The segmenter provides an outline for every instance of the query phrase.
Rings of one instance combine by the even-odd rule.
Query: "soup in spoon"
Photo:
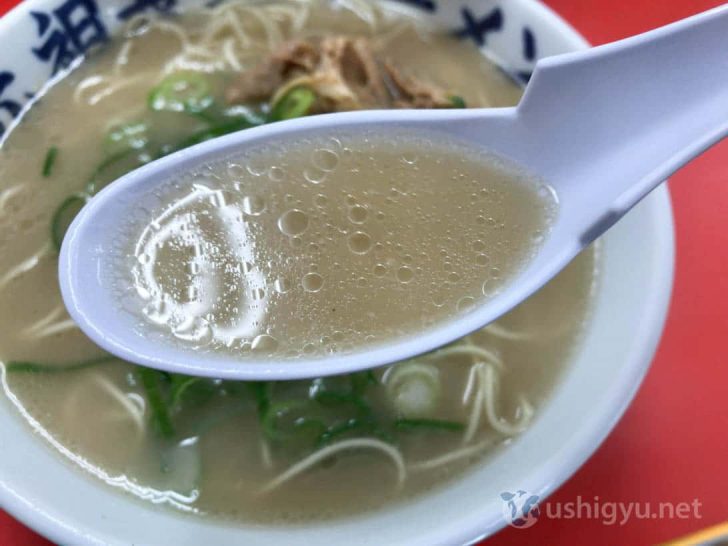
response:
[[[203,350],[281,357],[352,350],[393,340],[443,321],[489,297],[519,271],[543,239],[556,212],[555,198],[547,186],[498,158],[437,135],[404,130],[388,135],[344,133],[331,137],[258,146],[176,177],[151,190],[160,205],[133,218],[125,263],[116,269],[131,274],[118,280],[117,288],[126,308],[146,317],[138,326],[146,331],[150,324],[158,337]]]

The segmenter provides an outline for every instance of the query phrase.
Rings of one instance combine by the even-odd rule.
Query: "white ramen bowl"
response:
[[[337,544],[464,544],[491,534],[506,525],[501,492],[523,490],[539,496],[542,500],[574,473],[602,442],[631,401],[652,359],[666,316],[673,275],[673,227],[668,190],[662,186],[617,224],[602,241],[601,279],[596,289],[593,313],[584,339],[554,391],[530,429],[483,464],[431,494],[359,516],[297,526],[248,525],[208,520],[157,508],[118,491],[72,465],[39,434],[31,431],[9,399],[0,399],[0,506],[51,540],[64,544],[135,544],[154,545],[215,544]],[[99,0],[99,7],[94,0],[27,0],[0,21],[0,121],[5,129],[21,107],[52,75],[62,45],[72,53],[93,43],[105,28],[111,35],[119,26],[119,14],[130,6],[154,9],[208,3],[203,0]],[[585,48],[587,44],[568,24],[535,0],[407,0],[396,4],[420,11],[451,28],[461,28],[471,39],[482,39],[497,58],[525,76],[538,57]]]

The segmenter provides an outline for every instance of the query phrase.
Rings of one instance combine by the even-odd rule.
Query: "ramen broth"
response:
[[[585,252],[543,289],[496,323],[432,354],[369,372],[303,381],[246,383],[187,377],[134,366],[105,354],[81,333],[65,312],[57,283],[58,249],[66,226],[87,199],[107,183],[147,161],[210,137],[269,121],[287,90],[232,105],[230,87],[289,40],[326,36],[362,37],[379,57],[444,92],[416,96],[414,106],[436,105],[456,94],[453,106],[506,106],[516,103],[520,92],[470,44],[430,27],[422,16],[373,6],[370,2],[277,1],[260,4],[230,2],[215,8],[163,19],[146,14],[132,19],[124,33],[59,79],[10,131],[0,150],[0,364],[5,411],[15,411],[63,457],[95,479],[145,500],[204,516],[281,524],[341,516],[400,502],[459,478],[529,427],[557,383],[587,321],[599,258],[593,250]],[[339,146],[331,142],[282,156],[254,173],[225,169],[196,189],[189,180],[169,194],[170,202],[198,191],[224,196],[225,208],[203,200],[189,212],[218,214],[227,207],[242,219],[223,230],[216,221],[195,233],[212,246],[232,225],[262,243],[232,274],[232,298],[249,298],[251,289],[263,289],[266,305],[281,306],[261,320],[262,347],[304,351],[309,342],[319,351],[352,343],[354,330],[376,336],[400,328],[411,330],[456,311],[462,298],[482,298],[482,284],[519,268],[506,249],[516,242],[526,256],[549,208],[533,197],[529,180],[503,191],[502,165],[461,153],[454,165],[430,142],[415,150],[392,149],[371,161],[419,173],[402,184],[354,173],[368,144],[350,137],[341,139],[337,167],[346,179],[326,170],[326,181],[305,181],[312,150]],[[153,274],[178,304],[195,297],[189,252],[165,245]],[[209,252],[203,244],[201,255],[214,270],[224,274],[229,255]],[[163,101],[185,87],[199,91],[195,104]],[[295,302],[307,310],[284,323],[279,312]],[[441,231],[428,225],[426,241],[412,227],[424,228],[427,215],[443,223]],[[221,307],[212,324],[231,322],[240,314]],[[226,278],[218,274],[205,280],[217,291]],[[292,264],[267,265],[265,251],[273,261],[292,256]],[[488,161],[487,181],[472,166]],[[387,296],[363,302],[375,287]],[[133,265],[145,262],[130,242]],[[359,317],[348,300],[367,307]],[[365,318],[370,311],[380,325],[375,329]],[[127,286],[138,299],[134,279]]]
[[[495,293],[529,259],[546,233],[556,207],[549,188],[495,157],[438,136],[400,130],[386,136],[345,134],[254,148],[198,168],[161,184],[153,193],[154,200],[164,204],[119,229],[133,234],[127,260],[113,269],[132,273],[116,283],[126,308],[135,308],[146,317],[140,335],[149,336],[150,322],[164,338],[198,350],[223,351],[244,360],[246,354],[286,356],[355,350],[416,332],[461,313]]]

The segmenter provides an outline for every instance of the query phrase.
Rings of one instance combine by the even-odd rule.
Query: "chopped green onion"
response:
[[[93,195],[109,183],[149,161],[152,157],[147,157],[143,154],[136,155],[137,150],[131,149],[125,149],[104,159],[96,168],[90,178],[86,188],[86,193]]]
[[[162,155],[186,148],[217,137],[255,126],[255,123],[247,118],[239,118],[208,128],[193,134],[183,140],[175,147],[167,150],[163,148]]]
[[[269,404],[264,414],[261,418],[261,425],[266,436],[270,439],[279,439],[279,433],[277,421],[286,416],[294,410],[301,409],[306,405],[304,401],[300,400],[289,400],[291,401],[278,402],[273,404]]]
[[[287,400],[289,401],[278,402],[270,405],[261,419],[261,425],[264,433],[268,439],[278,441],[291,438],[291,436],[298,435],[302,433],[308,433],[314,438],[322,433],[327,428],[320,420],[311,418],[305,415],[300,415],[296,417],[297,412],[300,414],[311,408],[308,400]],[[288,420],[288,426],[284,428],[282,421],[287,418]]]
[[[400,430],[410,431],[419,430],[431,430],[454,431],[462,431],[465,426],[461,423],[452,421],[431,419],[399,419],[395,421],[395,427]]]
[[[352,418],[347,420],[344,422],[330,427],[322,434],[320,436],[317,442],[317,445],[321,445],[329,442],[335,438],[348,432],[371,428],[372,424],[371,421]]]
[[[43,177],[47,177],[51,176],[57,157],[59,149],[55,146],[52,146],[48,151],[45,158],[43,165],[42,173]]]
[[[300,417],[294,421],[293,425],[295,430],[302,432],[306,432],[310,431],[314,437],[322,433],[326,430],[326,425],[320,420],[307,417]]]
[[[97,180],[107,169],[123,159],[128,157],[133,151],[129,149],[126,149],[105,158],[94,170],[90,178],[87,189],[90,193],[94,193],[96,189],[96,184]]]
[[[256,402],[258,413],[262,420],[270,405],[270,396],[271,384],[266,382],[249,382],[245,384],[253,394]]]
[[[68,197],[61,203],[52,216],[51,225],[51,239],[56,250],[60,250],[66,231],[75,217],[89,199],[89,195],[84,193],[76,193]]]
[[[374,419],[370,418],[361,419],[359,418],[352,418],[340,423],[331,426],[323,433],[319,437],[316,444],[319,447],[328,443],[344,434],[351,432],[360,432],[372,436],[376,436],[386,441],[391,442],[392,440],[386,432],[379,427]]]
[[[267,113],[259,111],[261,109],[256,109],[243,105],[234,105],[226,107],[221,113],[222,115],[222,119],[232,120],[237,119],[245,119],[253,126],[262,125],[266,123],[267,119]]]
[[[170,407],[174,408],[179,407],[186,392],[194,385],[202,381],[202,378],[182,375],[178,374],[173,374],[171,378],[172,384],[170,398]]]
[[[74,371],[92,367],[116,360],[113,356],[109,355],[76,363],[59,365],[45,364],[23,361],[12,361],[5,364],[5,367],[8,373],[58,373]]]
[[[463,97],[456,95],[452,95],[448,97],[448,98],[452,106],[452,108],[462,109],[467,108],[466,102],[465,101]]]
[[[163,377],[161,372],[147,368],[139,367],[137,371],[149,405],[152,419],[158,431],[163,438],[171,438],[174,434],[174,427],[171,420],[168,407],[164,399],[160,386],[160,378]]]
[[[363,398],[353,393],[346,393],[334,391],[321,390],[314,393],[312,397],[315,401],[325,406],[330,406],[344,404],[350,404],[357,408],[361,414],[370,415],[372,412],[371,408]]]
[[[405,418],[424,418],[433,415],[438,405],[441,392],[441,385],[438,368],[433,365],[412,360],[398,364],[389,371],[386,380],[386,391],[392,403],[399,415]]]
[[[308,114],[316,99],[315,93],[309,88],[302,86],[297,86],[288,91],[272,105],[270,116],[270,121],[279,121],[297,118]]]
[[[196,114],[210,107],[214,101],[211,92],[210,84],[206,78],[200,74],[192,72],[184,72],[168,76],[150,92],[148,99],[149,108],[154,111],[186,112]]]
[[[143,148],[148,142],[147,132],[148,128],[147,124],[140,122],[133,122],[112,127],[107,133],[105,141],[105,145],[107,152],[115,155],[121,152],[127,152]]]
[[[378,385],[378,379],[370,369],[364,372],[354,373],[350,375],[351,389],[352,393],[359,396],[363,395],[369,385]]]

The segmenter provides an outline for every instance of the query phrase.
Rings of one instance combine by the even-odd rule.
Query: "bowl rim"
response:
[[[651,364],[666,321],[673,285],[675,257],[674,223],[670,195],[666,183],[653,192],[655,202],[652,212],[652,222],[655,234],[657,255],[653,260],[660,263],[659,274],[653,278],[653,299],[643,315],[643,324],[647,325],[646,334],[631,352],[634,365],[624,367],[616,378],[608,404],[609,411],[603,411],[590,427],[571,442],[568,451],[557,460],[553,459],[539,467],[538,474],[551,476],[546,485],[540,484],[541,500],[549,496],[578,470],[600,446],[621,418],[635,395]],[[0,480],[0,508],[44,537],[61,544],[99,544],[91,533],[67,525],[51,516],[42,505],[33,503],[11,488],[4,480]],[[507,525],[497,514],[487,521],[480,515],[474,513],[465,526],[460,521],[457,527],[443,526],[426,538],[428,543],[473,544],[495,533]],[[591,45],[574,27],[549,7],[537,0],[518,0],[521,5],[541,19],[544,25],[554,29],[572,50],[587,49]],[[0,27],[12,28],[35,7],[39,0],[27,0],[19,3],[1,18]],[[533,478],[533,472],[527,479]]]

